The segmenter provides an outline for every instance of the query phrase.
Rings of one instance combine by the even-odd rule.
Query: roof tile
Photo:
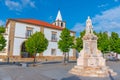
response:
[[[24,23],[32,24],[42,26],[51,28],[56,29],[63,30],[64,28],[57,26],[54,25],[47,22],[41,21],[42,20],[29,19],[9,19],[7,20],[12,20]],[[75,31],[70,31],[73,32]]]

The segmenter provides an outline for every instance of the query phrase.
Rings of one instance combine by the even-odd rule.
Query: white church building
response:
[[[59,10],[55,21],[51,24],[50,23],[39,20],[31,19],[8,19],[6,23],[6,33],[4,35],[7,41],[6,44],[7,44],[3,52],[0,53],[0,57],[2,60],[2,58],[4,59],[9,57],[11,61],[12,60],[16,60],[19,61],[19,60],[23,61],[21,60],[27,60],[25,61],[32,59],[32,56],[27,53],[25,47],[25,42],[27,39],[29,37],[37,31],[37,32],[41,31],[45,36],[48,39],[49,43],[47,50],[46,50],[42,53],[40,55],[36,55],[41,59],[48,60],[58,60],[62,59],[63,54],[64,53],[59,50],[61,49],[58,49],[58,44],[57,44],[60,38],[60,35],[62,31],[66,26],[66,22],[62,20],[62,16],[61,15],[60,10]],[[72,58],[70,59],[75,58],[76,51],[74,50],[76,49],[71,49],[69,53],[69,56]],[[71,36],[75,36],[75,32],[73,31],[69,31],[71,32]]]

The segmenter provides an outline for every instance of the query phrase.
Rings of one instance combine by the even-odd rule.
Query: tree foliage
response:
[[[3,50],[6,45],[6,41],[2,33],[6,32],[5,31],[5,28],[2,26],[0,26],[0,51]]]
[[[97,34],[98,40],[97,41],[98,45],[98,49],[102,51],[104,53],[107,51],[109,51],[109,38],[108,33],[104,32],[100,32],[98,33]]]
[[[2,34],[0,34],[0,51],[3,50],[6,45],[6,41]]]
[[[70,31],[66,28],[65,27],[61,33],[60,38],[60,40],[58,42],[58,48],[63,52],[64,58],[64,63],[67,62],[68,62],[68,57],[66,57],[66,55],[67,51],[69,56],[69,52],[72,47],[73,49],[74,41],[74,37],[70,35]]]
[[[111,51],[115,52],[120,53],[120,39],[118,34],[114,32],[111,33],[110,41],[110,45]]]
[[[120,54],[120,37],[117,41],[116,45],[117,47],[115,51],[116,53]]]
[[[97,41],[98,47],[98,49],[102,51],[104,53],[114,51],[112,52],[120,53],[120,39],[118,33],[112,32],[110,36],[109,36],[107,32],[98,32],[98,33],[94,31],[94,34],[97,35],[98,39]],[[82,38],[85,32],[86,31],[82,31],[81,33],[80,31],[80,37],[76,38],[76,42],[75,46],[76,50],[80,52],[80,51],[83,47],[83,45]]]
[[[83,42],[82,37],[83,37],[85,33],[85,29],[84,31],[80,32],[80,37],[76,38],[76,41],[75,46],[74,46],[77,51],[80,52],[80,51],[83,47]]]
[[[47,49],[48,44],[48,40],[45,38],[44,34],[41,33],[41,32],[37,32],[35,33],[29,38],[28,39],[25,43],[25,45],[26,49],[29,53],[34,55],[34,61],[35,63],[35,58],[37,53],[39,53],[39,54],[43,52],[43,51]]]
[[[5,32],[5,28],[2,26],[0,26],[0,34]]]
[[[74,36],[73,38],[70,34],[70,32],[66,27],[61,33],[59,42],[58,43],[58,48],[63,52],[69,52],[70,51],[70,47],[71,49],[74,44],[73,42],[74,40]]]

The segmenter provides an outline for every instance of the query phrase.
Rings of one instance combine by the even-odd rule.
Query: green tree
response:
[[[109,43],[109,38],[107,33],[105,32],[100,32],[98,33],[94,31],[93,33],[96,35],[97,35],[98,39],[97,41],[98,45],[98,49],[100,49],[103,53],[107,51],[109,51],[109,47],[108,49]],[[80,33],[80,37],[76,38],[75,48],[79,53],[80,51],[83,47],[83,42],[82,38],[85,34],[85,30],[81,32]]]
[[[117,47],[115,51],[116,53],[120,54],[120,37],[117,41],[116,46],[117,44]]]
[[[5,31],[5,28],[2,26],[0,26],[0,51],[3,50],[6,45],[6,41],[2,33],[6,32]]]
[[[75,48],[79,53],[80,51],[83,47],[83,42],[81,38],[82,37],[77,37],[79,38],[76,38]]]
[[[120,53],[120,41],[119,43],[120,39],[118,33],[112,32],[111,34],[110,41],[110,45],[111,51],[115,52]]]
[[[109,51],[109,37],[107,33],[105,32],[99,32],[98,34],[97,32],[98,39],[97,43],[98,41],[98,49],[102,51],[104,53],[107,51]]]
[[[0,34],[5,32],[5,27],[4,26],[0,26]]]
[[[30,37],[28,39],[25,43],[25,45],[26,49],[29,53],[34,55],[34,64],[36,62],[36,58],[37,52],[39,54],[43,52],[43,51],[47,49],[48,44],[48,40],[45,38],[44,34],[40,32],[37,32],[35,33]]]
[[[107,32],[100,32],[96,33],[94,30],[94,34],[97,35],[98,38],[97,43],[98,49],[102,51],[102,53],[110,52],[111,51],[115,52],[120,53],[120,39],[118,33],[112,32],[110,37]],[[82,38],[85,33],[85,31],[81,31],[83,32],[80,32],[80,37],[76,38],[76,42],[74,47],[77,51],[81,52],[80,51],[83,47],[83,42]]]
[[[3,50],[6,45],[6,41],[2,34],[0,34],[0,51]]]
[[[76,40],[75,46],[74,46],[77,51],[80,52],[80,51],[83,47],[83,42],[82,37],[83,37],[85,33],[85,29],[84,31],[80,32],[80,37],[77,37]]]
[[[66,56],[68,52],[68,56],[69,54],[70,48],[72,48],[74,44],[74,37],[70,35],[70,31],[66,28],[61,32],[60,39],[58,42],[58,48],[62,51],[64,56],[63,55],[64,59],[64,63],[67,63],[68,61],[68,57]]]

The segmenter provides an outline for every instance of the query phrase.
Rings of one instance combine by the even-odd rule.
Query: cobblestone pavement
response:
[[[117,76],[110,77],[100,78],[94,78],[88,77],[76,76],[68,73],[68,71],[76,64],[74,63],[70,63],[66,65],[61,64],[63,63],[45,64],[40,64],[39,66],[33,67],[23,67],[12,65],[0,65],[0,80],[120,80],[120,61],[118,62],[107,62],[107,66],[108,66],[116,72],[117,72]]]

